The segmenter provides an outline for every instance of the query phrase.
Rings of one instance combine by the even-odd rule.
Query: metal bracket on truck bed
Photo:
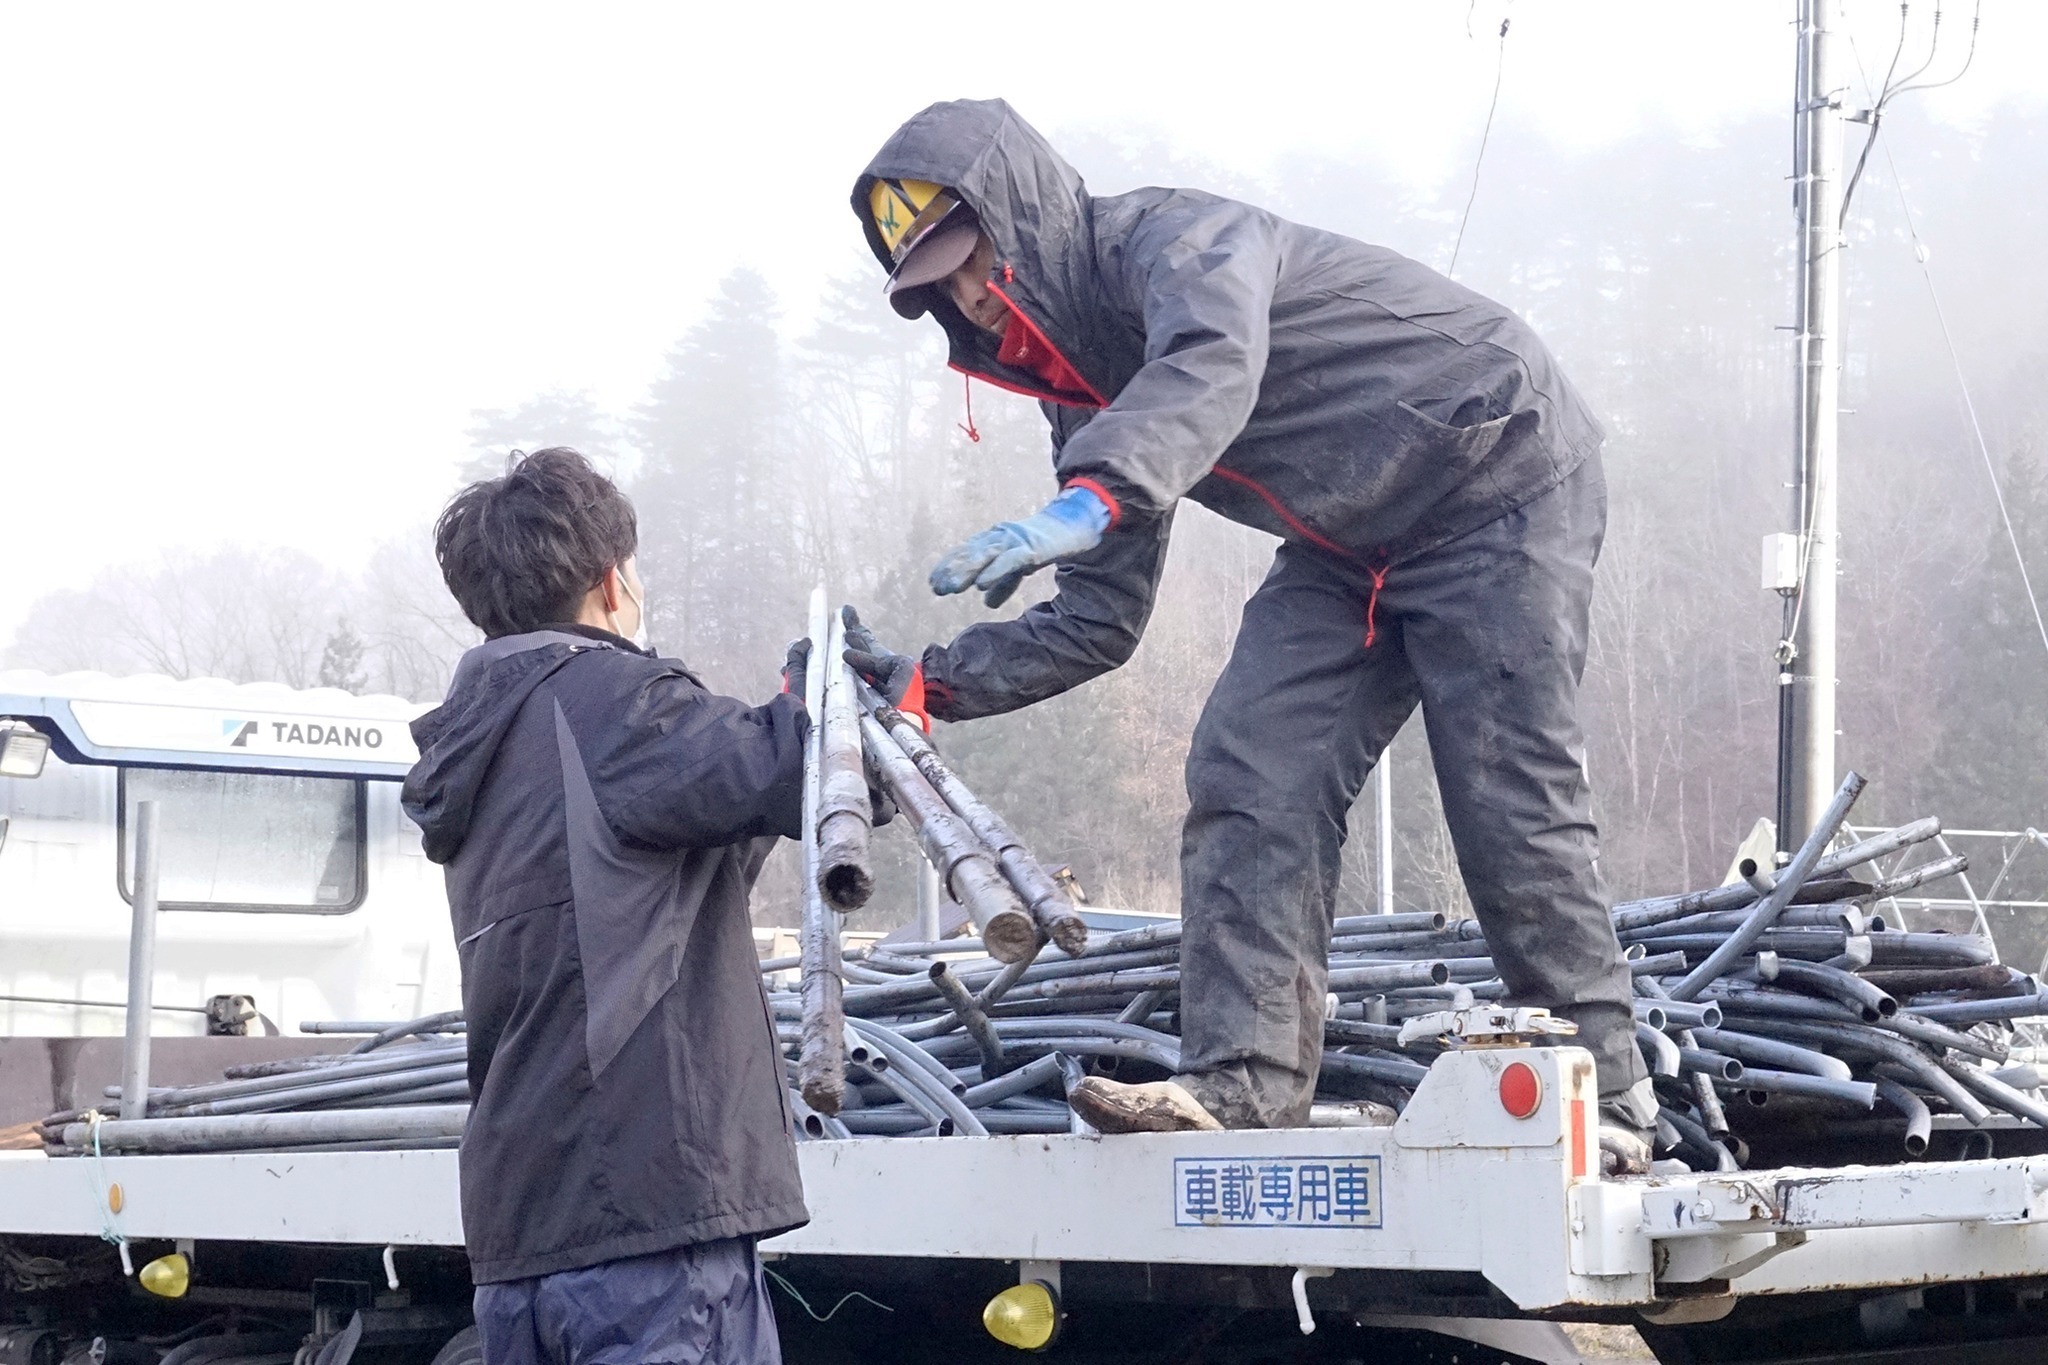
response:
[[[1726,1281],[1740,1289],[1765,1290],[1773,1277],[1767,1264],[1829,1232],[1854,1233],[1865,1254],[1892,1257],[1904,1229],[1923,1227],[1955,1231],[1999,1227],[2020,1228],[2041,1221],[2048,1181],[2048,1157],[1813,1170],[1792,1169],[1590,1184],[1574,1188],[1575,1272],[1596,1276],[1652,1274],[1659,1287]],[[1820,1268],[1809,1251],[1796,1272],[1788,1263],[1782,1274],[1803,1284],[1816,1274],[1842,1284],[1862,1279],[1870,1271],[1853,1263]],[[2041,1258],[2040,1235],[2013,1240],[2014,1272],[2032,1268]]]

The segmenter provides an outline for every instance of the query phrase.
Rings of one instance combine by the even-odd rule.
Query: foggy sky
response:
[[[1733,122],[1787,115],[1792,75],[1791,0],[1680,4],[1507,0],[1261,5],[1251,27],[1241,6],[1096,4],[911,8],[915,23],[897,30],[877,7],[787,5],[717,13],[695,6],[332,5],[10,7],[0,23],[0,415],[6,426],[7,533],[0,537],[0,638],[37,596],[161,547],[283,543],[352,568],[376,542],[430,517],[448,490],[473,409],[509,406],[544,388],[589,389],[614,409],[632,403],[722,274],[749,264],[770,278],[795,328],[826,277],[858,266],[862,248],[845,198],[858,168],[900,120],[936,98],[1002,95],[1048,134],[1102,132],[1257,180],[1301,152],[1384,166],[1422,188],[1468,178],[1494,77],[1501,15],[1512,18],[1496,126],[1539,132],[1559,157],[1651,133],[1696,150]],[[1957,156],[1993,106],[2041,108],[2048,5],[1989,0],[1976,64],[1961,85],[1918,97]],[[1899,13],[1892,0],[1848,0],[1848,18],[1866,67],[1889,58]],[[1512,208],[1481,186],[1468,240]],[[1949,0],[1945,22],[1959,57],[1971,5]],[[1781,183],[1758,183],[1757,196],[1788,207],[1790,202]]]

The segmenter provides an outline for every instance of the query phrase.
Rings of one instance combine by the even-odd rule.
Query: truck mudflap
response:
[[[1624,1307],[1709,1313],[1741,1296],[2048,1275],[2048,1231],[2037,1227],[2048,1158],[1602,1180],[1597,1171],[1597,1094],[1590,1055],[1575,1047],[1478,1047],[1444,1054],[1393,1126],[1096,1137],[1077,1135],[804,1142],[799,1148],[811,1224],[763,1244],[764,1251],[791,1255],[1257,1267],[1288,1271],[1473,1272],[1524,1311]],[[0,1153],[0,1233],[162,1240],[461,1245],[454,1151],[364,1152],[48,1158],[38,1153]]]

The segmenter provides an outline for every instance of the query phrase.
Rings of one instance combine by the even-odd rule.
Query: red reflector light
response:
[[[1499,1082],[1499,1096],[1505,1110],[1516,1119],[1527,1119],[1537,1112],[1542,1102],[1542,1083],[1534,1069],[1527,1063],[1518,1061],[1511,1064],[1502,1072]]]

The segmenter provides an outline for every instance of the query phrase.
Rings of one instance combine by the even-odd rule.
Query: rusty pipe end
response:
[[[1088,945],[1089,931],[1088,927],[1078,914],[1069,911],[1052,917],[1047,927],[1053,943],[1070,957],[1078,957],[1084,954]]]
[[[864,863],[848,861],[824,865],[819,872],[819,891],[829,906],[840,912],[850,912],[866,904],[873,892],[874,880],[871,871]]]
[[[1006,909],[991,917],[982,929],[982,941],[990,956],[1008,965],[1030,959],[1037,951],[1040,944],[1038,926],[1029,914],[1017,909]]]
[[[808,1076],[802,1079],[801,1097],[816,1113],[836,1116],[839,1112],[844,1094],[843,1078],[835,1074]]]

